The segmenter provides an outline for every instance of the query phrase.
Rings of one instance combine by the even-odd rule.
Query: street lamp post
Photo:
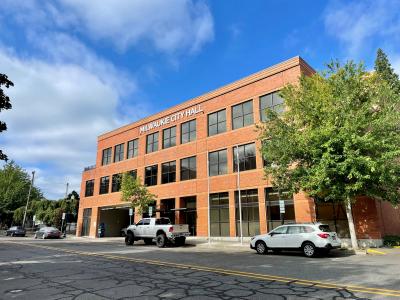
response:
[[[32,177],[30,186],[27,199],[24,215],[22,226],[24,229],[25,227],[25,223],[27,211],[28,206],[30,198],[32,186],[33,186],[35,171],[32,171]]]

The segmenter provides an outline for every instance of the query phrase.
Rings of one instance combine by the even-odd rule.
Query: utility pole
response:
[[[32,176],[31,183],[28,194],[25,210],[24,215],[22,226],[24,229],[25,225],[26,215],[29,202],[31,193],[32,186],[33,186],[35,171],[32,171]]]
[[[69,184],[67,181],[66,186],[65,199],[67,199],[68,195]]]

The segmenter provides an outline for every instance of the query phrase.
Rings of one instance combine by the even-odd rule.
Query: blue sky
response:
[[[97,135],[174,105],[299,54],[316,70],[322,70],[331,59],[364,61],[368,69],[372,69],[377,47],[383,47],[396,70],[400,71],[400,10],[398,1],[380,0],[368,1],[228,1],[186,0],[104,0],[100,1],[78,0],[27,0],[21,1],[3,0],[0,15],[0,73],[6,73],[16,86],[6,92],[12,97],[13,110],[0,113],[0,119],[6,121],[9,129],[0,135],[0,146],[9,156],[28,171],[37,170],[37,184],[44,192],[46,197],[54,199],[63,197],[66,182],[70,183],[72,189],[79,190],[82,168],[95,162]]]

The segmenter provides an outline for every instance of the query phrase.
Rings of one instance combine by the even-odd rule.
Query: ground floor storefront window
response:
[[[295,223],[295,213],[293,195],[286,191],[279,191],[276,189],[270,187],[265,189],[266,207],[268,227],[268,231],[269,231],[283,224],[288,224]],[[280,205],[280,200],[284,202],[285,212],[281,214]]]
[[[210,194],[210,235],[215,237],[220,236],[230,236],[229,223],[229,195],[227,191],[222,193],[218,193]]]
[[[259,216],[259,212],[258,189],[251,189],[249,190],[241,190],[241,196],[242,226],[243,236],[252,236],[260,234]],[[236,236],[240,236],[240,225],[239,202],[239,192],[235,190],[235,203],[236,211],[235,215],[236,221]]]

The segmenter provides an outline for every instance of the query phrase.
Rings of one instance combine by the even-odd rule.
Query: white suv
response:
[[[276,228],[269,233],[252,237],[250,244],[250,248],[255,250],[260,254],[266,254],[270,249],[274,252],[278,252],[281,250],[299,250],[303,251],[304,255],[308,257],[314,257],[318,251],[327,254],[332,249],[341,247],[341,242],[338,238],[336,233],[331,231],[328,225],[317,223],[313,223],[311,224],[297,224],[283,225]]]

